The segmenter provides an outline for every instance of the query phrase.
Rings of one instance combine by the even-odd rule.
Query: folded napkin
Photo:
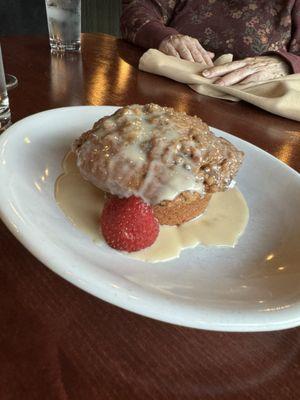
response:
[[[204,64],[192,62],[180,59],[173,56],[169,56],[155,49],[150,49],[140,58],[139,65],[139,69],[148,72],[167,77],[179,82],[187,84],[198,93],[204,95],[234,101],[244,100],[261,108],[270,112],[293,120],[300,121],[300,74],[294,74],[271,80],[256,83],[238,84],[228,87],[220,86],[213,84],[215,79],[208,79],[203,77],[201,73],[207,66]],[[231,54],[226,54],[215,60],[214,65],[221,65],[228,62],[231,62],[233,58]]]

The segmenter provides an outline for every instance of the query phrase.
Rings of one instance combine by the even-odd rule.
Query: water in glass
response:
[[[50,44],[51,49],[55,51],[80,51],[81,17],[81,0],[46,0],[46,5]]]

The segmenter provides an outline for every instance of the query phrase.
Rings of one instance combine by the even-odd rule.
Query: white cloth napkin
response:
[[[265,81],[257,83],[238,84],[228,87],[213,85],[214,80],[205,78],[200,73],[206,68],[205,64],[191,62],[167,55],[155,49],[150,49],[140,58],[139,65],[139,69],[148,72],[167,77],[176,81],[187,84],[196,92],[203,95],[234,101],[244,100],[261,108],[272,113],[294,120],[300,121],[300,74],[294,74],[272,80]],[[220,65],[232,61],[232,54],[225,54],[217,59],[213,65]]]

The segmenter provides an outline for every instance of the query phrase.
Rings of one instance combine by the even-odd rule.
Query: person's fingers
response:
[[[210,60],[214,57],[214,53],[209,52],[205,50],[201,44],[200,44],[198,40],[196,40],[196,46],[197,46],[199,50],[202,54],[206,62],[209,66],[213,66],[213,62]]]
[[[205,62],[209,67],[213,66],[212,58],[208,53],[201,45],[197,39],[195,43],[196,47],[201,54]],[[213,54],[212,52],[211,54]]]
[[[190,52],[195,62],[201,63],[205,63],[205,62],[201,53],[196,46],[196,39],[189,37],[185,37],[185,41],[186,45]]]
[[[202,53],[205,63],[206,63],[208,67],[213,67],[213,65],[214,65],[212,60],[210,56],[209,56],[207,52],[206,51],[203,55]]]
[[[211,58],[211,57],[208,56],[204,59],[206,59],[206,62],[209,67],[212,67],[214,64]]]
[[[206,62],[203,57],[201,53],[196,47],[193,43],[192,45],[189,46],[189,49],[192,55],[195,62],[202,63],[206,63]]]
[[[173,45],[169,43],[167,43],[163,50],[167,55],[171,55],[176,57],[179,58],[180,58],[180,57],[179,53],[178,53]]]
[[[176,49],[179,54],[181,58],[190,61],[194,61],[193,57],[190,51],[186,45],[181,44],[180,46],[176,47]]]
[[[229,86],[238,83],[247,77],[255,73],[256,71],[253,67],[249,66],[246,66],[239,69],[229,73],[228,74],[223,76],[215,81],[214,84],[225,86]]]
[[[203,63],[207,65],[208,68],[213,66],[212,58],[214,57],[214,53],[206,51],[200,44],[198,40],[189,36],[185,35],[175,35],[163,40],[158,49],[169,55],[172,55],[190,61],[194,61],[199,63]]]
[[[206,51],[203,47],[202,47],[197,39],[188,37],[188,47],[195,61],[201,63],[208,64],[206,65],[211,66],[212,63],[210,63],[209,58],[211,61],[211,56],[210,58]]]
[[[242,84],[246,84],[254,82],[258,82],[264,80],[268,79],[267,78],[265,75],[264,71],[261,71],[254,73],[250,75],[238,83]]]
[[[231,72],[241,68],[247,65],[247,62],[244,60],[239,60],[241,61],[236,61],[228,63],[208,69],[202,71],[202,75],[207,78],[211,78],[225,75]]]

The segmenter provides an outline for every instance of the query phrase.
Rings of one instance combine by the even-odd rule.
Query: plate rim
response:
[[[98,298],[137,314],[170,323],[188,327],[217,331],[240,332],[273,331],[295,327],[300,325],[300,300],[292,305],[289,309],[280,311],[288,317],[295,313],[294,309],[298,311],[297,318],[289,318],[283,321],[275,321],[277,314],[273,313],[274,319],[273,323],[268,322],[246,323],[245,322],[233,324],[232,322],[226,324],[215,322],[213,323],[200,320],[176,318],[172,314],[171,300],[165,298],[157,297],[155,302],[164,303],[162,308],[166,307],[170,310],[162,316],[160,312],[153,312],[153,309],[149,308],[150,303],[153,304],[153,299],[147,290],[146,299],[142,307],[136,305],[136,301],[131,300],[132,292],[143,292],[143,298],[146,291],[133,282],[126,281],[127,287],[118,290],[118,297],[112,288],[107,292],[99,294],[98,289],[86,284],[71,276],[67,276],[63,267],[63,263],[48,258],[49,254],[45,247],[43,250],[32,241],[28,239],[29,235],[22,234],[22,230],[16,231],[8,214],[4,211],[3,203],[5,196],[0,194],[0,205],[1,217],[5,225],[24,247],[28,249],[36,258],[51,270],[67,281]],[[54,108],[33,114],[18,121],[9,127],[0,138],[0,150],[9,135],[14,135],[14,130],[30,120],[34,120],[39,115],[53,113],[73,109],[79,109],[88,108],[92,110],[101,109],[111,109],[116,110],[120,106],[77,106]],[[296,175],[299,180],[299,173],[295,170],[271,154],[255,145],[225,131],[212,127],[217,134],[224,133],[237,140],[243,142],[261,152],[266,156],[275,160],[291,173]],[[189,314],[191,305],[182,304],[177,308],[186,309]],[[224,313],[232,314],[236,312],[226,310]],[[125,304],[121,300],[127,296]],[[104,275],[109,273],[102,270]],[[214,314],[210,308],[208,312]],[[119,279],[124,281],[124,277]]]

